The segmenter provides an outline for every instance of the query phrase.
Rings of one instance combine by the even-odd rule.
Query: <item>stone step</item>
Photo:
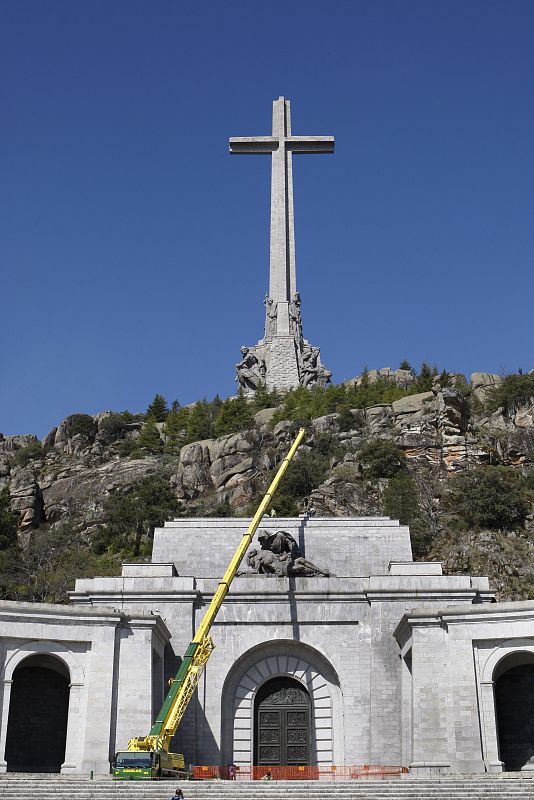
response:
[[[375,780],[364,779],[341,781],[275,781],[271,783],[247,781],[227,781],[179,782],[187,800],[213,800],[214,795],[233,798],[237,795],[244,800],[320,800],[340,797],[346,800],[488,800],[534,800],[534,779],[530,776],[516,773],[496,776],[443,776],[437,779],[405,777],[401,779]],[[171,780],[156,782],[113,782],[108,775],[92,781],[85,776],[39,776],[10,773],[0,776],[0,800],[94,800],[169,800],[178,782]]]
[[[412,790],[417,791],[423,788],[430,792],[445,789],[452,791],[482,791],[488,794],[505,791],[530,790],[534,791],[534,781],[500,781],[495,783],[471,782],[466,784],[441,781],[430,783],[417,780],[396,782],[390,781],[379,781],[357,780],[332,783],[303,782],[297,786],[285,786],[275,783],[263,785],[252,782],[227,786],[220,784],[215,787],[188,783],[179,783],[193,797],[220,795],[247,795],[253,793],[263,796],[268,792],[270,797],[273,793],[288,794],[294,797],[319,789],[323,794],[334,793],[348,793],[365,790],[382,791],[390,792],[396,790],[408,792]],[[167,792],[176,782],[172,780],[150,783],[141,782],[83,781],[70,782],[64,781],[59,782],[45,781],[40,782],[16,780],[1,780],[0,784],[3,792],[11,791],[16,793],[26,786],[31,786],[38,792],[80,792],[89,789],[96,792],[112,790],[116,793],[126,794],[143,792],[155,795]]]
[[[343,794],[343,797],[352,798],[356,800],[408,800],[412,798],[419,800],[423,798],[430,800],[484,800],[489,796],[483,792],[472,793],[468,789],[452,792],[444,787],[440,793],[434,792],[430,793],[422,787],[409,793],[396,790],[389,792],[375,792],[371,788],[350,794]],[[73,795],[80,800],[104,800],[108,798],[116,798],[120,796],[110,788],[103,792],[96,792],[88,788],[82,793]],[[490,796],[499,800],[517,800],[521,798],[534,798],[534,791],[520,791],[512,792],[504,791]],[[30,786],[16,794],[5,794],[1,796],[6,799],[11,798],[18,800],[35,798]],[[55,800],[62,797],[69,798],[74,796],[66,792],[61,794],[55,793],[45,793],[39,796],[46,800]],[[320,800],[323,796],[320,790],[300,796],[309,800]],[[135,792],[135,797],[139,800],[154,798],[155,794],[142,794]],[[162,800],[167,800],[171,794],[167,793],[156,796]],[[276,794],[276,798],[288,797],[286,795]],[[252,794],[245,797],[253,798],[259,796]],[[192,797],[188,793],[187,797]]]
[[[406,790],[396,789],[392,787],[390,791],[384,790],[376,790],[371,787],[365,787],[360,790],[332,793],[328,796],[352,798],[372,796],[376,798],[401,797],[418,797],[423,791],[428,798],[455,797],[483,798],[526,797],[534,797],[534,792],[525,788],[514,791],[506,790],[498,792],[487,793],[482,790],[475,792],[469,789],[452,789],[444,786],[440,791],[430,790],[425,787],[420,787]],[[119,798],[125,796],[109,788],[102,791],[97,791],[87,788],[76,793],[66,793],[69,797],[83,798],[89,795],[93,797],[104,797],[111,796]],[[133,793],[136,798],[167,798],[172,793],[166,792],[157,794],[137,792]],[[295,796],[299,798],[325,797],[321,790],[310,790]],[[197,800],[205,800],[213,795],[191,793],[187,792],[187,797]],[[57,798],[63,794],[57,792],[42,792],[39,797]],[[281,792],[273,792],[271,796],[285,799],[293,793]],[[266,796],[254,792],[241,795],[247,798],[263,798]],[[20,798],[25,792],[20,793],[5,793],[4,797]]]

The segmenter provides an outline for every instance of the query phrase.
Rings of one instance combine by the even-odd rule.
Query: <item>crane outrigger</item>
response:
[[[118,779],[146,779],[185,774],[184,755],[169,752],[172,739],[183,718],[190,700],[194,693],[205,665],[214,649],[214,644],[210,634],[210,630],[255,533],[273,497],[305,434],[305,429],[301,428],[287,455],[283,461],[261,502],[207,608],[193,639],[187,649],[180,666],[149,734],[129,739],[127,750],[118,752],[115,756],[113,766],[113,778]]]

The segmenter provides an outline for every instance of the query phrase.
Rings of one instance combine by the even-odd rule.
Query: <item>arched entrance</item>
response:
[[[262,686],[256,696],[254,706],[254,764],[275,766],[292,765],[310,765],[311,718],[309,694],[302,684],[286,675],[268,681]]]
[[[309,645],[291,640],[280,639],[260,643],[247,651],[234,663],[225,679],[221,694],[221,757],[224,764],[232,762],[243,768],[250,768],[255,762],[255,711],[260,693],[269,682],[277,678],[289,678],[306,691],[309,699],[310,728],[310,739],[308,758],[309,765],[327,767],[337,763],[344,764],[344,736],[343,729],[342,696],[338,677],[331,663],[318,651]]]
[[[518,652],[508,656],[499,663],[494,676],[495,700],[499,754],[505,771],[519,771],[534,755],[534,654],[526,652]]]
[[[65,757],[65,750],[68,714],[70,677],[68,668],[60,659],[50,655],[38,654],[25,659],[18,665],[13,674],[5,756],[8,772],[59,772]]]

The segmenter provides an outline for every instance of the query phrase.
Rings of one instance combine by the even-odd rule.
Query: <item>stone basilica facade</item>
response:
[[[266,519],[267,533],[285,530],[297,541],[300,553],[330,575],[278,576],[244,570],[235,580],[212,631],[216,647],[173,745],[194,765],[223,765],[233,761],[244,770],[254,764],[310,764],[325,767],[368,764],[403,765],[416,774],[528,769],[533,752],[530,735],[534,696],[534,602],[495,603],[486,577],[443,576],[440,563],[413,563],[408,529],[387,518],[314,518]],[[151,564],[124,564],[122,577],[77,580],[71,605],[39,605],[0,602],[0,770],[108,773],[114,751],[125,747],[130,736],[147,733],[183,654],[248,522],[244,519],[178,519],[156,530]]]

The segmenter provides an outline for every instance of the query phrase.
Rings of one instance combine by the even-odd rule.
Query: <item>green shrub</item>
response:
[[[322,481],[326,470],[312,457],[305,455],[297,461],[292,462],[283,479],[280,488],[280,493],[295,498],[302,498],[310,494]]]
[[[360,386],[347,386],[343,384],[323,388],[315,386],[311,390],[300,387],[285,394],[283,402],[272,419],[272,426],[282,420],[311,420],[332,413],[341,412],[351,409],[362,409],[382,403],[389,403],[406,396],[416,393],[419,389],[411,387],[402,390],[394,383],[381,378],[371,384],[364,377]],[[344,416],[345,424],[349,418]]]
[[[30,442],[25,446],[16,451],[14,461],[17,466],[25,466],[31,461],[42,456],[43,454],[43,449],[40,440],[35,440]]]
[[[218,503],[210,510],[204,512],[204,516],[209,517],[233,517],[233,510],[228,501],[226,500]]]
[[[173,454],[179,454],[181,448],[186,441],[188,420],[189,416],[189,409],[173,407],[167,416],[164,427],[165,441],[164,449],[166,453]]]
[[[408,361],[409,360],[404,359],[399,365],[399,369],[407,371],[413,372],[413,369],[411,365]]]
[[[105,436],[110,439],[114,439],[121,438],[124,434],[126,429],[125,428],[126,423],[122,415],[118,414],[111,414],[101,419],[99,426],[100,429]]]
[[[403,470],[390,479],[382,497],[383,512],[387,515],[398,520],[401,524],[410,526],[410,536],[414,558],[418,559],[426,557],[432,543],[432,536],[429,525],[425,523],[424,516],[421,506],[421,500],[416,482],[409,472]]]
[[[128,454],[129,456],[129,460],[135,460],[142,459],[146,456],[146,452],[138,447],[134,446],[129,452]]]
[[[489,390],[487,395],[486,406],[488,411],[494,411],[501,407],[507,412],[512,411],[519,405],[533,398],[534,398],[534,375],[526,374],[513,374],[505,377],[502,382]]]
[[[476,467],[472,472],[453,478],[448,503],[449,510],[467,527],[511,530],[523,526],[530,509],[530,500],[526,481],[521,474],[502,466]]]
[[[419,517],[419,496],[417,486],[412,476],[407,472],[399,472],[391,478],[382,496],[383,510],[385,514],[393,518],[398,519],[401,524],[406,525],[412,525]]]
[[[161,452],[163,448],[163,443],[161,439],[160,434],[155,421],[153,417],[148,417],[140,432],[139,437],[135,440],[137,448],[141,448],[151,453]]]
[[[104,509],[108,522],[93,539],[93,551],[100,554],[108,550],[124,557],[148,555],[154,528],[181,511],[181,504],[173,493],[164,476],[151,476],[133,485],[127,495],[112,494],[105,502]]]
[[[298,512],[299,503],[324,481],[329,466],[331,457],[338,449],[334,444],[331,436],[324,434],[316,437],[312,451],[299,454],[297,458],[291,462],[283,478],[273,504],[278,514],[282,508],[287,516]],[[273,470],[271,479],[277,471]]]
[[[274,510],[274,516],[281,517],[297,517],[301,512],[301,506],[297,498],[288,495],[281,492],[276,494],[270,507],[271,510]],[[255,513],[257,506],[250,510],[250,514]]]
[[[446,370],[442,370],[442,371],[439,377],[439,385],[443,388],[451,387],[452,383],[450,375]]]
[[[88,438],[95,434],[96,427],[94,419],[90,416],[85,414],[73,414],[68,419],[68,434],[70,438],[80,434]]]
[[[25,548],[12,547],[0,554],[0,592],[3,598],[21,601],[59,603],[68,602],[68,591],[74,588],[75,578],[108,575],[119,575],[121,570],[120,559],[107,552],[99,556],[89,550],[70,525],[61,525],[51,529],[46,525],[33,532]]]
[[[253,409],[253,413],[268,408],[273,408],[279,405],[281,401],[280,394],[275,390],[269,391],[264,387],[260,387],[254,394],[251,404]]]
[[[117,443],[117,450],[121,456],[130,456],[133,450],[138,449],[137,439],[129,438],[124,438]]]
[[[348,431],[356,429],[361,427],[361,421],[355,418],[352,412],[348,408],[344,408],[339,412],[338,423],[341,431]]]
[[[362,462],[366,477],[375,479],[382,478],[392,478],[405,468],[406,460],[403,452],[399,449],[395,443],[388,440],[383,440],[377,439],[369,442],[358,451],[358,457]]]
[[[245,398],[241,391],[235,398],[229,398],[222,403],[214,423],[214,430],[215,436],[219,437],[227,434],[231,434],[242,430],[249,429],[253,426],[253,410],[250,403]]]
[[[187,423],[187,442],[192,442],[210,438],[213,436],[213,408],[209,405],[205,399],[196,403],[190,408]]]
[[[10,510],[10,496],[8,488],[5,488],[0,491],[0,551],[6,550],[16,544],[17,538],[18,515]]]
[[[416,378],[413,384],[414,389],[419,393],[430,391],[432,388],[434,377],[438,376],[438,371],[436,367],[431,367],[424,361],[419,374]]]

